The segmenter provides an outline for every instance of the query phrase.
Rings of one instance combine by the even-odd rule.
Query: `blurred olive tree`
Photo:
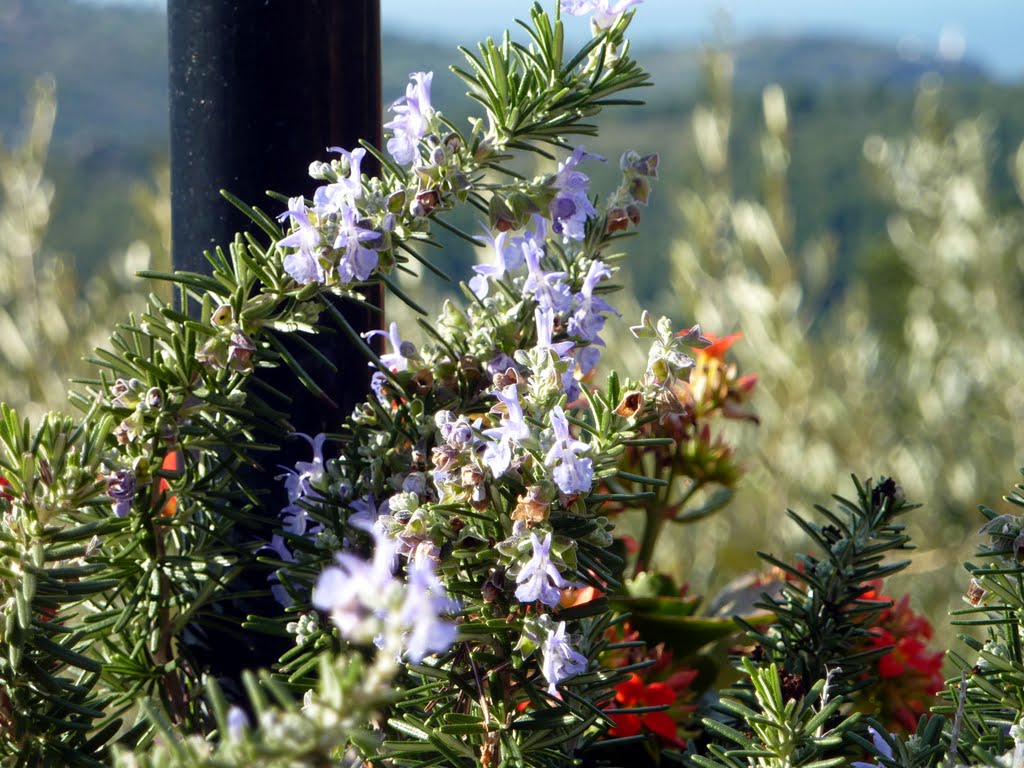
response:
[[[907,577],[933,617],[956,605],[968,578],[951,564],[972,550],[976,504],[996,502],[1024,456],[1024,379],[1024,315],[1021,311],[1024,220],[1018,200],[1007,210],[997,210],[990,197],[991,140],[983,118],[944,125],[937,84],[927,80],[919,91],[913,132],[901,140],[870,136],[863,147],[867,166],[890,207],[888,260],[869,273],[840,274],[830,236],[794,244],[794,216],[788,202],[787,171],[791,151],[785,95],[776,85],[763,91],[762,192],[757,200],[734,195],[730,163],[731,59],[716,52],[706,60],[710,99],[693,113],[690,134],[700,170],[678,197],[680,217],[662,309],[719,335],[741,331],[744,339],[731,349],[743,372],[757,372],[759,379],[754,404],[762,425],[736,436],[748,473],[731,508],[696,531],[689,529],[661,553],[688,565],[679,576],[702,590],[755,563],[754,551],[786,551],[796,531],[782,513],[787,508],[801,509],[843,487],[849,474],[896,476],[910,498],[926,503],[910,524],[921,551]],[[1013,160],[1019,187],[1024,174],[1024,147]],[[629,342],[623,334],[609,347],[624,350]]]
[[[90,367],[82,358],[108,339],[114,323],[123,319],[127,310],[143,306],[148,285],[134,274],[149,267],[164,268],[169,264],[169,173],[165,170],[158,173],[153,186],[135,189],[132,204],[126,203],[124,215],[149,219],[152,237],[132,243],[124,252],[111,254],[106,266],[81,284],[70,258],[47,250],[44,243],[48,228],[62,226],[51,218],[54,189],[46,174],[46,162],[56,110],[55,85],[50,81],[39,81],[30,99],[21,135],[17,143],[0,142],[0,352],[0,399],[33,419],[49,409],[63,406],[69,379],[89,373]]]

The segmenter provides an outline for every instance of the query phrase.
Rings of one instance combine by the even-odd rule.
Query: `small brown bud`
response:
[[[607,224],[606,228],[608,233],[627,230],[630,222],[629,217],[624,209],[618,207],[610,210],[607,216]]]
[[[412,206],[412,213],[417,216],[426,217],[437,208],[441,201],[438,191],[433,189],[428,189],[417,194]]]
[[[513,521],[522,521],[529,527],[544,522],[548,518],[550,503],[542,500],[542,490],[536,486],[528,488],[526,495],[520,495],[517,499],[518,503],[511,516]]]
[[[642,408],[644,400],[641,392],[634,390],[625,393],[613,412],[622,418],[632,418]]]
[[[493,375],[493,384],[495,388],[499,390],[503,389],[511,384],[520,384],[520,379],[519,374],[515,369],[510,367],[504,373],[500,372]]]
[[[443,445],[434,448],[432,454],[432,460],[436,468],[443,472],[447,471],[453,468],[459,456],[459,450],[449,445]]]
[[[485,475],[482,469],[473,464],[468,464],[463,466],[461,472],[462,484],[466,486],[473,487],[478,485],[484,481]]]
[[[428,394],[433,387],[434,379],[432,372],[426,368],[420,368],[413,376],[411,381],[414,393],[421,396]]]
[[[967,593],[967,600],[972,606],[976,606],[980,605],[985,596],[986,591],[977,580],[972,578]]]

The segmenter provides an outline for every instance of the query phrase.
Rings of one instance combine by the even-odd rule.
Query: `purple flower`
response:
[[[267,580],[271,585],[271,594],[280,605],[287,607],[293,604],[293,600],[281,582],[281,574],[288,572],[283,568],[275,571],[269,575]],[[283,537],[275,533],[269,542],[261,548],[260,553],[273,552],[283,562],[290,563],[295,562],[295,557],[288,548]]]
[[[494,251],[496,256],[496,265],[476,265],[472,268],[477,274],[470,280],[469,285],[471,289],[478,298],[485,298],[489,291],[489,279],[499,280],[509,271],[516,269],[521,266],[523,257],[518,247],[510,248],[506,246],[507,232],[501,232],[492,238],[488,233],[486,241]]]
[[[537,330],[537,349],[548,349],[554,352],[559,359],[564,359],[575,344],[571,341],[564,341],[552,344],[554,320],[554,314],[551,310],[538,307],[535,311],[535,319]]]
[[[283,467],[286,473],[277,477],[283,479],[289,503],[281,512],[284,531],[297,535],[305,535],[309,519],[308,511],[301,502],[314,500],[317,496],[314,486],[325,478],[325,472],[322,448],[327,435],[321,433],[314,438],[302,433],[296,433],[296,436],[301,437],[309,443],[313,450],[313,458],[311,462],[297,462],[294,469]]]
[[[368,494],[360,499],[353,500],[349,504],[350,509],[355,512],[348,517],[347,523],[352,526],[366,531],[370,531],[378,520],[379,512],[372,496]]]
[[[551,412],[551,423],[555,438],[555,442],[548,451],[545,462],[548,466],[553,466],[558,462],[553,471],[554,480],[562,492],[568,495],[589,492],[593,483],[593,471],[591,459],[580,458],[578,454],[589,449],[589,445],[571,437],[567,420],[561,408],[556,405]]]
[[[542,646],[542,674],[549,683],[547,691],[553,696],[557,696],[557,685],[566,679],[585,671],[588,663],[587,658],[574,649],[565,637],[566,623],[561,620],[555,630],[549,632]]]
[[[237,740],[241,739],[245,732],[250,726],[249,718],[244,710],[236,705],[232,705],[229,709],[227,715],[227,730],[229,739],[233,740]]]
[[[599,335],[604,326],[606,319],[603,313],[612,313],[619,314],[615,309],[600,297],[594,295],[594,290],[600,280],[612,277],[612,271],[602,261],[596,260],[591,263],[579,293],[575,295],[576,308],[568,322],[568,330],[570,334],[592,343],[600,343]]]
[[[123,468],[114,471],[106,477],[107,487],[106,493],[113,500],[113,511],[116,517],[125,518],[129,513],[136,494],[136,477],[132,470]]]
[[[372,562],[349,553],[335,554],[337,565],[329,567],[320,574],[312,594],[312,605],[318,609],[328,613],[344,639],[358,643],[370,643],[382,630],[382,621],[388,618],[387,606],[394,603],[402,584],[392,575],[395,560],[394,543],[384,537],[375,534],[376,545]]]
[[[510,369],[516,370],[518,367],[513,358],[503,352],[499,351],[485,363],[485,369],[491,378],[495,375],[504,373]]]
[[[337,272],[342,283],[347,284],[357,280],[364,281],[370,277],[379,260],[378,254],[373,250],[363,246],[364,242],[378,239],[380,234],[372,230],[360,227],[356,223],[356,208],[346,205],[340,209],[340,218],[338,222],[338,233],[333,245],[334,249],[344,251],[337,267]]]
[[[393,351],[380,355],[380,360],[390,370],[394,372],[406,371],[409,367],[409,360],[418,356],[415,346],[411,342],[402,340],[399,334],[397,323],[392,322],[387,332],[380,330],[374,330],[362,334],[363,338],[370,339],[380,335],[387,338]]]
[[[519,402],[516,384],[512,383],[496,393],[499,403],[491,411],[503,413],[498,427],[487,429],[482,432],[493,441],[486,446],[482,459],[491,471],[494,478],[500,477],[510,467],[513,446],[530,437],[530,430],[524,419],[523,409]]]
[[[551,560],[550,551],[552,534],[548,532],[542,542],[531,530],[532,557],[522,568],[516,578],[518,586],[515,592],[516,598],[523,603],[530,603],[538,600],[550,607],[558,606],[561,598],[560,590],[570,586],[563,578],[558,569]]]
[[[597,346],[591,345],[589,346],[580,346],[574,349],[574,357],[582,376],[586,376],[593,370],[600,358],[601,354],[600,350]]]
[[[588,196],[590,181],[589,177],[575,168],[584,159],[605,160],[598,155],[586,153],[582,145],[575,149],[566,162],[561,164],[551,184],[558,192],[548,205],[551,218],[553,231],[563,235],[564,240],[582,240],[585,236],[585,221],[595,215],[596,211]]]
[[[545,272],[540,265],[540,259],[544,256],[543,239],[533,234],[526,234],[521,243],[521,249],[528,268],[528,274],[523,286],[523,294],[532,295],[541,308],[561,312],[568,309],[572,300],[570,287],[563,282],[566,274],[560,271]]]
[[[457,628],[454,622],[442,618],[443,614],[457,610],[457,604],[445,595],[444,588],[434,572],[433,560],[427,558],[419,558],[409,563],[407,591],[400,615],[400,621],[410,630],[406,642],[406,657],[416,664],[430,653],[442,653],[451,646],[457,636]]]
[[[299,227],[291,233],[277,242],[280,247],[299,249],[295,252],[288,254],[283,261],[284,270],[302,285],[315,281],[323,284],[326,280],[326,274],[320,263],[317,251],[321,241],[321,235],[318,229],[310,222],[309,213],[305,206],[302,196],[289,199],[289,210],[277,217],[282,221],[290,216]]]
[[[540,350],[546,349],[554,352],[559,360],[573,360],[569,353],[575,343],[571,341],[552,343],[554,319],[554,313],[549,309],[542,309],[538,307],[535,311],[538,338],[536,348]],[[561,377],[561,386],[570,402],[579,397],[579,387],[575,378],[575,366],[573,361],[564,372]]]
[[[361,176],[361,161],[367,151],[362,148],[356,148],[351,153],[339,147],[329,147],[328,151],[340,153],[348,162],[349,174],[346,178],[340,178],[337,182],[320,187],[314,192],[314,212],[326,214],[337,213],[353,205],[355,201],[361,198],[363,190]]]
[[[568,14],[578,16],[593,12],[592,21],[597,30],[602,30],[610,28],[626,10],[642,2],[642,0],[561,0],[561,11]]]
[[[892,748],[874,727],[869,726],[869,731],[872,737],[873,744],[876,750],[885,758],[892,758]],[[851,763],[852,768],[878,768],[879,763],[869,763],[861,761]]]
[[[406,165],[413,162],[419,155],[418,144],[426,133],[433,111],[430,98],[430,92],[432,73],[417,72],[410,75],[413,82],[408,84],[405,96],[395,101],[390,110],[396,114],[395,119],[385,124],[384,128],[393,130],[393,137],[387,141],[387,149],[400,165]]]
[[[460,451],[475,444],[477,440],[474,429],[479,428],[480,420],[471,423],[465,415],[461,415],[456,419],[449,411],[443,411],[439,413],[447,414],[449,418],[439,425],[439,429],[442,439],[453,448]]]

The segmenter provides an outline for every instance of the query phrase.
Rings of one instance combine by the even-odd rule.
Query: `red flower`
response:
[[[614,709],[609,712],[616,725],[608,731],[611,736],[622,737],[635,735],[646,729],[666,741],[675,742],[677,725],[669,714],[663,710],[637,714],[623,713],[618,715]],[[668,684],[657,682],[646,684],[634,672],[630,678],[616,687],[615,701],[618,708],[665,706],[672,704],[676,699],[676,693]]]
[[[909,595],[904,595],[896,604],[883,609],[865,650],[891,648],[877,662],[878,683],[870,689],[871,709],[877,709],[882,723],[891,731],[902,730],[913,733],[919,718],[934,702],[934,695],[943,688],[944,680],[941,669],[944,656],[942,651],[930,652],[926,641],[931,639],[933,632],[929,621],[909,608]],[[880,594],[880,584],[862,596],[861,600],[892,600]]]

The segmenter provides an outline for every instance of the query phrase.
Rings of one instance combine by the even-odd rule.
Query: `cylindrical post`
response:
[[[168,0],[170,71],[172,250],[174,268],[205,273],[210,268],[202,253],[217,246],[227,247],[236,232],[255,227],[219,194],[221,188],[276,216],[285,206],[265,196],[266,190],[309,197],[317,184],[306,173],[312,159],[328,159],[327,146],[355,147],[361,137],[380,146],[381,126],[380,71],[380,17],[378,0],[202,0]],[[258,375],[293,398],[289,419],[296,432],[336,431],[341,421],[366,394],[369,380],[365,358],[339,333],[317,339],[320,350],[339,367],[336,374],[295,347],[291,348],[338,407],[317,401],[285,368]],[[203,629],[198,654],[214,673],[230,684],[242,668],[270,664],[277,656],[268,652],[267,638],[245,639],[234,633]],[[266,535],[285,500],[274,471],[264,472],[251,479],[268,493]],[[287,440],[268,464],[290,466],[299,460],[310,461],[310,447],[302,440]],[[381,319],[364,308],[345,307],[344,311],[355,328],[380,327]],[[274,606],[229,602],[226,610],[237,619],[250,612],[269,612]],[[265,574],[245,573],[240,589],[266,587]],[[374,174],[372,157],[367,156],[363,171]],[[368,298],[380,304],[379,292]]]

